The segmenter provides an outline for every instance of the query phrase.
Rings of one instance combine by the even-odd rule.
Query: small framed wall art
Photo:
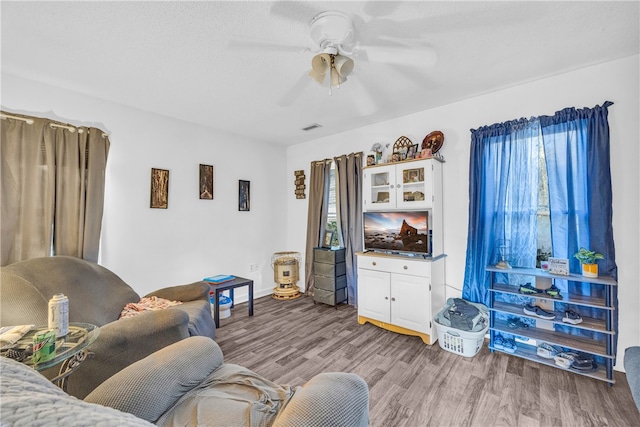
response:
[[[239,200],[238,211],[250,211],[250,181],[243,180],[239,180]]]
[[[213,187],[214,183],[213,176],[213,166],[209,165],[199,164],[199,199],[212,200],[213,198]]]
[[[334,234],[334,231],[330,230],[325,230],[324,237],[322,244],[323,249],[324,248],[331,248]]]
[[[151,173],[151,185],[150,208],[155,208],[168,209],[168,196],[169,174],[169,170],[152,168]]]

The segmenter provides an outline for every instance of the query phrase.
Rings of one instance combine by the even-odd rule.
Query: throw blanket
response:
[[[223,364],[199,384],[182,396],[173,407],[157,420],[156,425],[164,427],[202,426],[211,426],[214,419],[214,425],[221,426],[240,426],[263,427],[271,426],[276,418],[280,410],[285,407],[294,394],[295,389],[289,386],[282,386],[270,381],[243,367],[232,364]]]
[[[120,318],[130,317],[135,316],[143,312],[151,310],[159,310],[182,304],[180,301],[173,301],[153,296],[149,297],[144,297],[137,303],[128,303],[121,312],[119,319]]]

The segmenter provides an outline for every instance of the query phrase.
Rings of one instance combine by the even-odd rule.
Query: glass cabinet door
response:
[[[365,200],[365,205],[368,209],[379,210],[386,209],[390,207],[395,207],[396,200],[395,189],[396,172],[394,166],[374,167],[365,172],[365,192],[364,196]],[[368,193],[366,192],[368,188]]]
[[[426,162],[415,162],[400,166],[397,168],[396,203],[397,207],[410,208],[419,208],[430,207],[432,204],[432,197],[431,184],[428,180],[429,174],[426,168],[430,167],[430,163]]]

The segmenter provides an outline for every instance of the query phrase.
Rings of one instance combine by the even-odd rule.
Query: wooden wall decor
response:
[[[213,190],[214,186],[213,175],[213,166],[209,165],[199,164],[199,187],[200,199],[213,200]]]
[[[154,168],[151,169],[151,187],[150,208],[155,208],[168,209],[168,197],[169,175],[169,170]]]
[[[296,199],[306,199],[305,190],[306,187],[305,182],[305,177],[304,170],[294,170],[295,182],[295,191]]]

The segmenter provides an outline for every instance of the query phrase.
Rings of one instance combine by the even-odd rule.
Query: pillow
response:
[[[119,317],[119,318],[123,318],[135,316],[147,311],[166,309],[166,308],[182,304],[182,301],[174,301],[154,296],[147,297],[143,297],[138,303],[130,303],[126,304]]]

